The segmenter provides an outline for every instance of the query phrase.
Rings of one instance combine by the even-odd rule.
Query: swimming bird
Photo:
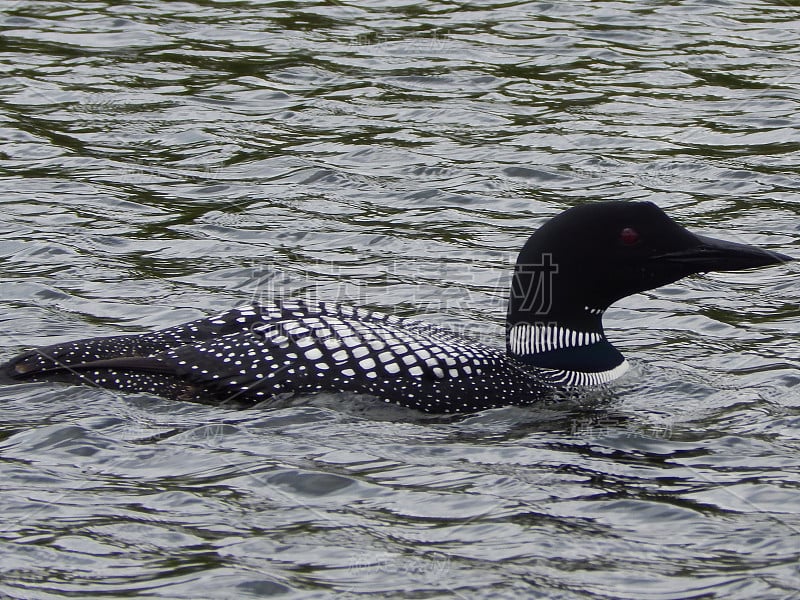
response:
[[[335,303],[285,300],[253,305],[150,333],[80,340],[31,350],[0,366],[0,379],[5,383],[52,381],[92,384],[117,390],[150,393],[174,399],[252,405],[284,395],[326,390],[365,393],[384,401],[432,413],[462,413],[509,405],[530,405],[562,388],[604,384],[620,376],[629,366],[623,356],[606,338],[601,320],[606,309],[619,299],[702,272],[740,270],[793,261],[788,255],[695,234],[678,224],[653,203],[612,201],[584,204],[570,208],[543,224],[524,244],[514,268],[507,313],[505,350],[472,341],[438,326]]]

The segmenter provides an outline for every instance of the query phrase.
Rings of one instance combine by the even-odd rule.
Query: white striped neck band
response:
[[[602,332],[590,331],[579,331],[555,324],[540,324],[518,323],[509,330],[509,348],[512,353],[518,355],[538,354],[555,350],[588,346],[605,340]]]
[[[554,385],[559,386],[589,386],[602,385],[608,383],[620,377],[628,371],[630,367],[629,363],[624,358],[621,363],[614,367],[606,370],[595,372],[588,372],[572,371],[564,369],[541,369],[540,372],[545,377]]]

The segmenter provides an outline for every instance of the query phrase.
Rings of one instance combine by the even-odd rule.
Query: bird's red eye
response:
[[[621,243],[628,246],[636,244],[639,241],[640,237],[639,233],[635,229],[627,227],[622,229],[619,236]]]

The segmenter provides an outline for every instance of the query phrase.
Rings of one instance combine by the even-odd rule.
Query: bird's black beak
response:
[[[761,267],[783,263],[796,260],[792,257],[779,253],[744,244],[726,241],[695,234],[691,234],[694,239],[687,248],[659,254],[650,258],[658,262],[682,266],[691,273],[698,273],[712,271],[733,271]]]

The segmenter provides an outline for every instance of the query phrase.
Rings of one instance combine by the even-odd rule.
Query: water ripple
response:
[[[608,198],[653,200],[696,230],[797,254],[800,55],[796,47],[796,9],[781,2],[581,3],[204,2],[10,2],[0,17],[0,140],[3,355],[31,346],[86,336],[145,331],[272,295],[321,296],[421,317],[500,345],[510,265],[521,243],[545,218],[579,202]],[[610,391],[533,410],[508,408],[456,419],[426,418],[336,393],[245,412],[81,388],[35,385],[3,389],[0,595],[22,599],[96,595],[189,598],[346,595],[667,599],[671,598],[797,598],[800,366],[797,268],[696,277],[619,303],[606,317],[609,334],[631,359],[634,372]]]

